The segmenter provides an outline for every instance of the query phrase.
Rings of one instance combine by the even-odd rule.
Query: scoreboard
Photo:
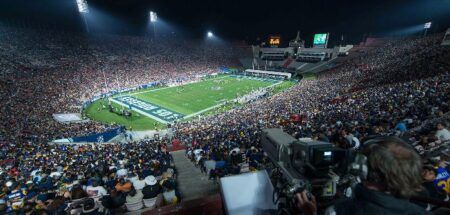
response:
[[[317,33],[319,34],[315,34],[313,40],[313,47],[322,48],[326,48],[329,36],[329,34],[327,33]]]
[[[280,45],[281,41],[281,37],[279,36],[270,36],[269,39],[269,45],[273,47],[278,47]]]

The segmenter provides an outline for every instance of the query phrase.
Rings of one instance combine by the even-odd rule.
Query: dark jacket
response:
[[[424,209],[404,199],[397,198],[391,195],[382,192],[378,192],[373,190],[368,189],[359,184],[355,188],[355,197],[351,199],[346,199],[342,201],[336,203],[333,208],[330,209],[329,212],[334,210],[336,215],[398,215],[422,215],[427,213]],[[332,212],[328,214],[333,214]]]
[[[122,194],[118,194],[114,196],[109,195],[103,197],[102,203],[105,208],[111,209],[115,209],[120,207],[124,205],[126,201],[126,199],[125,195]]]
[[[154,184],[156,185],[146,185],[142,190],[142,192],[144,196],[143,198],[146,199],[154,198],[155,197],[159,194],[162,193],[162,190],[159,184]]]

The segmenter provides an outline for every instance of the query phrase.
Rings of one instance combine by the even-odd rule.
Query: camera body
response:
[[[336,194],[341,177],[338,175],[344,175],[347,173],[350,156],[347,151],[336,147],[332,144],[327,142],[313,140],[309,138],[296,139],[279,129],[264,129],[261,135],[261,141],[262,147],[269,158],[279,170],[281,176],[272,182],[274,187],[278,187],[278,197],[292,198],[297,193],[301,192],[306,189],[308,192],[313,194],[324,202],[332,200]]]

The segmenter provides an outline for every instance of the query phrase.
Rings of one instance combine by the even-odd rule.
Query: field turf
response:
[[[182,86],[152,90],[148,91],[138,92],[138,94],[131,93],[132,96],[141,100],[164,107],[170,110],[187,115],[192,114],[205,109],[219,104],[226,100],[231,100],[236,98],[238,94],[242,96],[261,87],[267,87],[277,82],[272,82],[248,79],[246,78],[222,77],[220,78],[207,80]]]
[[[225,101],[235,99],[238,95],[242,96],[249,93],[253,90],[266,87],[277,84],[277,81],[271,80],[259,80],[247,78],[240,78],[228,76],[222,76],[217,78],[207,79],[202,81],[181,86],[160,88],[153,88],[136,91],[131,92],[115,96],[130,96],[138,99],[184,115],[196,115],[200,112],[211,113],[216,105],[218,106]],[[118,114],[109,112],[104,106],[108,102],[105,100],[98,100],[85,109],[85,115],[94,120],[109,124],[113,123],[123,125],[134,130],[144,130],[164,128],[165,125],[151,118],[134,111],[131,118],[126,118]],[[277,86],[284,88],[292,86],[291,82],[284,82]],[[113,103],[113,107],[118,110],[122,108],[119,104]]]

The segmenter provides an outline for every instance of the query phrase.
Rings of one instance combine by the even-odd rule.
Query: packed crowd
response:
[[[149,38],[139,37],[100,35],[85,35],[72,32],[59,32],[9,28],[1,27],[0,32],[1,37],[0,46],[0,118],[0,142],[14,142],[21,143],[29,141],[40,142],[61,138],[67,138],[105,130],[107,126],[92,122],[79,124],[60,124],[51,117],[53,113],[79,113],[83,103],[95,96],[114,90],[134,87],[156,81],[170,82],[194,79],[197,75],[217,72],[218,68],[223,65],[230,66],[237,65],[238,60],[232,54],[237,50],[225,44],[210,43],[200,40],[178,40],[174,39],[153,41]]]
[[[109,210],[122,210],[124,205],[128,210],[139,209],[143,208],[143,201],[153,199],[152,203],[145,206],[152,207],[159,205],[176,203],[180,197],[177,190],[176,172],[171,155],[167,152],[167,146],[150,140],[136,141],[125,144],[79,145],[51,145],[43,143],[3,144],[1,153],[2,159],[2,170],[0,174],[0,179],[2,186],[0,193],[0,213],[11,212],[20,212],[24,213],[33,212],[37,214],[60,214],[78,208],[70,205],[77,201],[83,204],[82,208],[90,211]],[[83,201],[95,197],[94,203],[90,205]]]
[[[154,198],[159,195],[168,204],[177,202],[176,171],[165,145],[170,140],[132,142],[122,145],[47,145],[48,139],[72,136],[104,130],[107,126],[91,122],[83,124],[59,124],[53,120],[51,114],[63,112],[78,112],[83,101],[112,89],[133,87],[155,81],[176,81],[182,79],[191,80],[198,74],[214,72],[220,65],[236,65],[232,50],[225,47],[185,41],[160,41],[156,43],[141,37],[92,36],[88,38],[81,35],[2,28],[0,46],[0,77],[0,131],[1,189],[0,211],[17,210],[56,214],[74,200],[100,196],[103,207],[112,209]],[[317,80],[305,80],[284,92],[249,103],[220,114],[188,122],[180,122],[174,125],[175,138],[188,146],[187,154],[202,170],[213,178],[255,169],[263,168],[268,161],[261,149],[259,135],[262,129],[279,127],[296,138],[308,137],[329,142],[346,149],[356,149],[368,138],[375,135],[396,135],[408,140],[426,158],[433,149],[449,143],[450,133],[447,129],[449,121],[449,110],[450,48],[438,45],[441,35],[412,39],[393,39],[381,47],[367,49],[365,53],[319,75]],[[431,180],[427,174],[430,169],[425,169],[424,180]],[[430,158],[430,163],[437,163]]]
[[[187,153],[200,167],[213,176],[240,173],[241,163],[248,163],[250,170],[264,168],[266,160],[261,149],[259,134],[263,128],[281,128],[296,138],[310,138],[330,142],[344,149],[355,150],[363,145],[365,140],[378,135],[396,135],[406,140],[415,147],[424,158],[424,163],[437,166],[439,162],[432,158],[439,157],[440,147],[447,147],[450,141],[448,126],[450,119],[449,111],[450,67],[450,48],[439,45],[442,35],[436,35],[425,38],[409,39],[393,39],[381,47],[366,48],[364,53],[345,62],[335,68],[319,74],[317,80],[305,80],[285,92],[271,96],[232,110],[222,114],[176,125],[178,138],[189,146]],[[450,188],[441,184],[440,191],[450,193]],[[450,166],[442,154],[441,164]],[[434,176],[434,180],[439,172],[433,172]]]

